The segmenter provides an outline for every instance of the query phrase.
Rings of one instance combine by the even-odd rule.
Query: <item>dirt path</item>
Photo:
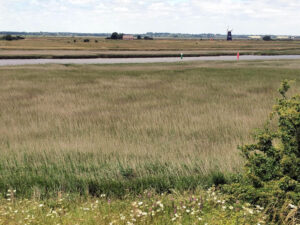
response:
[[[0,60],[0,66],[17,65],[23,65],[46,64],[109,64],[132,63],[152,63],[167,62],[202,61],[232,61],[237,60],[237,56],[210,56],[208,57],[188,57],[181,59],[180,57],[160,58],[111,58],[81,59],[6,59]],[[300,59],[300,55],[289,55],[267,56],[260,56],[247,55],[243,56],[240,56],[240,60],[271,60],[296,59]]]

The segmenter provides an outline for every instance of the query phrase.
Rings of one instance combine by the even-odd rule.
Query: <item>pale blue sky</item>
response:
[[[228,25],[233,28],[235,34],[281,34],[300,35],[300,0],[0,0],[0,30],[13,31],[39,31],[62,32],[84,32],[103,33],[116,31],[126,33],[162,32],[185,33],[224,33]]]

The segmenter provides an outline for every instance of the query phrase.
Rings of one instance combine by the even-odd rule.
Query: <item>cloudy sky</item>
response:
[[[185,33],[224,33],[228,25],[233,28],[235,34],[281,34],[300,35],[300,0],[0,0],[0,30],[4,31],[40,31],[63,32],[84,32],[103,33],[116,31],[126,33],[162,32]]]

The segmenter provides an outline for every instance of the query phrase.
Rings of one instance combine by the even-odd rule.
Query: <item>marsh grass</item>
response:
[[[156,39],[151,41],[145,40],[135,40],[131,41],[121,40],[107,40],[103,38],[98,38],[88,37],[91,41],[87,43],[83,42],[85,38],[55,37],[28,37],[23,40],[9,42],[5,41],[0,41],[0,48],[4,50],[14,49],[19,50],[73,50],[115,50],[119,51],[158,50],[193,50],[191,51],[200,50],[244,50],[294,50],[299,49],[299,41],[268,41],[268,42],[260,40],[235,40],[231,42],[223,40],[215,40],[183,39]],[[76,38],[76,42],[72,41]],[[95,42],[96,39],[99,42]]]
[[[281,64],[275,61],[256,66],[254,62],[244,63],[222,62],[208,62],[172,64],[126,65],[52,65],[5,67],[0,67],[0,192],[5,193],[8,188],[17,189],[20,195],[31,196],[36,192],[43,197],[59,191],[97,195],[104,193],[121,197],[128,193],[140,193],[145,189],[151,187],[160,192],[166,192],[174,188],[181,190],[194,188],[199,185],[208,186],[215,182],[224,182],[231,177],[227,174],[239,172],[243,163],[236,146],[251,141],[250,133],[253,129],[261,126],[267,117],[277,93],[276,89],[282,79],[298,79],[300,72],[292,67],[283,69]],[[290,65],[298,65],[296,61]],[[224,178],[219,173],[226,174]]]
[[[29,37],[23,40],[9,42],[0,40],[0,59],[6,59],[13,58],[17,59],[40,58],[105,58],[155,57],[179,57],[183,51],[185,57],[190,56],[203,56],[226,55],[236,55],[238,50],[241,55],[246,54],[271,55],[300,54],[299,41],[276,41],[248,40],[235,40],[231,42],[220,40],[216,40],[212,41],[208,40],[190,39],[156,39],[151,41],[143,40],[125,41],[127,40],[108,40],[101,38],[88,37],[91,41],[87,43],[84,41],[84,37],[80,38],[62,37]]]

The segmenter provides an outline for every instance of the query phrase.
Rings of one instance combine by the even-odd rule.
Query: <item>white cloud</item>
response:
[[[0,0],[0,30],[55,31],[96,32],[109,32],[118,31],[128,33],[137,33],[150,31],[159,32],[179,32],[200,33],[204,32],[223,33],[228,25],[234,28],[236,33],[253,33],[296,34],[300,34],[299,26],[300,16],[300,0],[264,0],[8,0]]]

